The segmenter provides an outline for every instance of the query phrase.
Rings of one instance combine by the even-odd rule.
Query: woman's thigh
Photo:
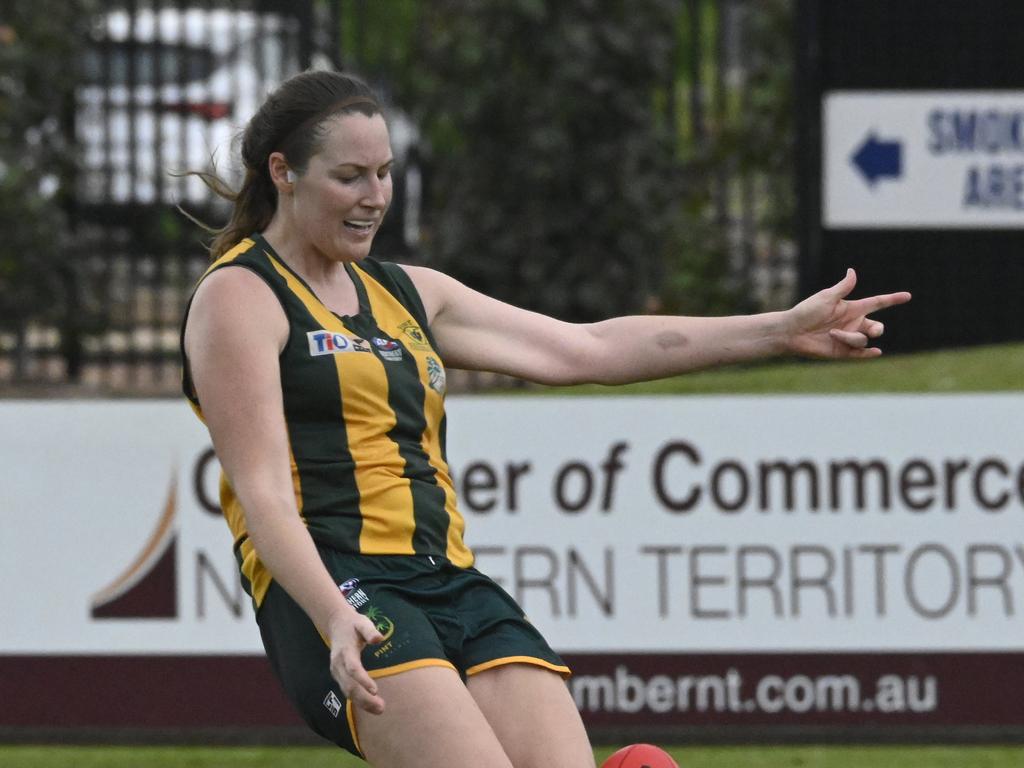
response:
[[[385,712],[378,716],[359,710],[355,711],[355,729],[359,746],[369,763],[376,768],[513,768],[497,736],[457,673],[449,668],[433,666],[414,669],[377,679],[380,694],[385,701]]]
[[[593,752],[577,708],[562,677],[554,672],[535,665],[514,663],[488,669],[470,677],[467,683],[468,689],[515,768],[595,768]]]

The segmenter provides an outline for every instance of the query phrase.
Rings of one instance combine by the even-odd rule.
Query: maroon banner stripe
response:
[[[569,684],[589,727],[680,729],[699,727],[754,727],[769,735],[772,728],[829,727],[856,728],[977,727],[1024,729],[1024,653],[656,654],[566,654],[574,675]],[[40,656],[0,655],[0,728],[185,729],[292,728],[303,725],[288,703],[265,658],[257,656]]]

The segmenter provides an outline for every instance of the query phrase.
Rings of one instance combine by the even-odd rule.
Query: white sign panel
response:
[[[970,92],[948,91],[910,92],[829,92],[823,100],[823,226],[834,228],[1018,228],[1024,226],[1024,92]]]
[[[449,450],[478,565],[512,593],[556,648],[565,652],[1007,651],[1024,649],[1024,398],[1020,395],[962,396],[621,398],[452,398],[449,409]],[[182,403],[9,403],[0,404],[0,584],[0,654],[249,654],[262,652],[250,607],[239,586],[228,532],[216,510],[218,468],[204,430]]]

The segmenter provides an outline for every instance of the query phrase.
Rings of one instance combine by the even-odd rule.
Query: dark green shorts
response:
[[[361,660],[371,677],[378,678],[425,666],[443,666],[455,669],[463,678],[506,663],[530,663],[568,676],[569,669],[528,620],[513,599],[496,583],[475,569],[459,568],[436,556],[368,556],[344,554],[320,547],[321,558],[352,606],[375,622],[385,640],[364,649]],[[268,657],[290,700],[315,732],[355,754],[360,754],[352,708],[329,673],[329,650],[308,616],[282,588],[273,582],[256,616]]]

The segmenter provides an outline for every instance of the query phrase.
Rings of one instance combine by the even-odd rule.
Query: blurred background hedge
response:
[[[172,393],[177,385],[175,324],[193,281],[205,262],[201,233],[166,202],[101,208],[82,205],[73,192],[81,157],[74,130],[80,58],[103,15],[118,7],[131,13],[163,7],[213,9],[243,5],[258,13],[295,13],[302,26],[302,66],[334,66],[364,75],[409,119],[416,135],[406,163],[416,163],[424,181],[414,238],[381,240],[378,256],[433,265],[494,296],[568,320],[591,321],[622,313],[667,312],[714,314],[777,308],[793,301],[795,291],[792,0],[649,0],[643,3],[548,0],[327,1],[286,3],[150,2],[96,3],[89,0],[16,0],[0,9],[0,258],[0,385],[77,386],[93,392]],[[213,223],[225,212],[211,207]]]

